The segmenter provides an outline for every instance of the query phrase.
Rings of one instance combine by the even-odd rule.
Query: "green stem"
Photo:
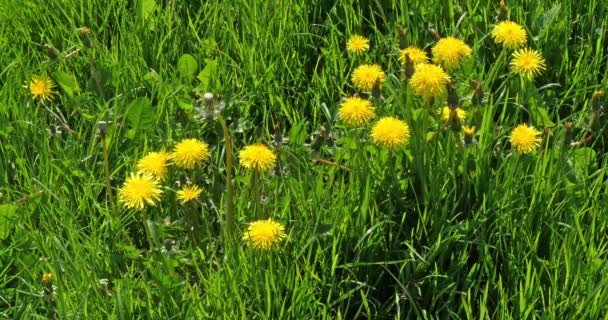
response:
[[[149,244],[149,246],[150,252],[154,247],[154,245],[149,228],[146,210],[144,209],[142,212],[144,228],[145,230],[147,240]]]
[[[105,96],[103,88],[101,84],[101,80],[96,68],[94,62],[93,56],[91,52],[91,48],[86,50],[89,63],[90,67],[92,76],[94,79],[98,92],[103,100],[105,100]]]
[[[228,128],[224,119],[221,115],[218,115],[218,120],[223,129],[225,142],[226,162],[226,229],[227,233],[231,234],[233,226],[233,187],[232,183],[233,165],[233,154],[232,143],[230,133]]]
[[[106,192],[108,196],[113,215],[114,218],[118,216],[116,207],[114,201],[113,195],[111,187],[110,168],[108,151],[105,133],[101,138],[104,157],[104,165],[106,188]]]

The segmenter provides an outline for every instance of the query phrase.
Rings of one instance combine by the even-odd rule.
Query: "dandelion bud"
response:
[[[435,30],[431,30],[431,34],[434,39],[436,42],[440,40],[441,38],[440,34]]]
[[[407,30],[403,29],[401,26],[397,25],[397,31],[399,35],[399,49],[402,50],[406,48],[407,46],[407,40],[406,36],[407,34]]]
[[[465,126],[463,127],[464,139],[464,144],[468,146],[469,145],[477,144],[474,138],[474,136],[476,128],[475,126]]]
[[[481,83],[477,80],[473,80],[472,79],[471,84],[473,86],[474,92],[471,101],[473,106],[475,107],[481,105],[483,101],[485,94],[482,87],[481,88]]]
[[[42,285],[45,290],[49,290],[52,291],[53,279],[53,275],[50,273],[44,273],[42,277]]]
[[[496,18],[497,21],[501,21],[508,20],[508,9],[504,0],[501,0],[500,3],[499,8],[499,12],[497,17]]]
[[[566,147],[570,146],[573,135],[573,122],[567,122],[565,128],[565,134],[563,142],[563,146]]]
[[[450,82],[446,84],[448,93],[447,101],[448,105],[451,110],[456,110],[454,109],[458,108],[459,102],[459,98],[457,93],[456,90],[451,82]]]
[[[106,134],[106,126],[107,122],[105,121],[102,121],[98,122],[98,128],[99,136],[103,139],[105,138]]]
[[[58,60],[60,56],[60,54],[58,50],[53,46],[49,44],[44,44],[43,47],[44,48],[47,55],[51,60]]]
[[[79,36],[85,48],[89,49],[93,47],[92,40],[91,42],[90,35],[90,29],[86,27],[78,28]]]
[[[409,80],[412,76],[414,74],[415,68],[414,62],[412,60],[408,54],[407,53],[405,58],[406,62],[404,68],[404,73],[405,79]]]
[[[603,91],[597,91],[593,93],[591,101],[593,110],[594,112],[598,112],[602,110],[603,109],[603,105],[602,100],[604,93]]]

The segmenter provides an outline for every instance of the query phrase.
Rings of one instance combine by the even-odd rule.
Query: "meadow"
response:
[[[608,3],[602,0],[469,0],[310,0],[276,1],[64,0],[2,0],[0,8],[0,319],[608,319],[608,200],[606,108],[608,100]]]

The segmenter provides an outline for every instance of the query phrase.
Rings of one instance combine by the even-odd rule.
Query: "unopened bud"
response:
[[[42,285],[46,293],[46,290],[52,291],[53,281],[53,275],[50,273],[44,273],[42,277]]]
[[[78,29],[79,36],[85,48],[89,49],[93,47],[92,40],[91,42],[90,35],[90,29],[86,27],[83,27]]]
[[[593,111],[596,112],[601,111],[603,108],[603,100],[604,92],[600,90],[593,93],[591,100]]]
[[[60,56],[60,54],[58,50],[53,46],[49,44],[44,44],[43,47],[44,48],[47,55],[51,60],[58,60]]]
[[[400,25],[397,25],[397,31],[399,35],[399,49],[402,50],[406,48],[407,46],[407,40],[406,36],[407,34],[407,30],[403,29]]]
[[[440,34],[435,30],[431,30],[431,34],[435,41],[439,41],[441,38]]]
[[[464,137],[464,141],[465,145],[471,145],[476,143],[474,136],[476,128],[475,126],[464,126],[463,129]]]
[[[454,109],[458,108],[459,102],[459,98],[457,93],[456,90],[451,82],[446,84],[448,93],[447,101],[448,105],[451,110],[456,110]]]
[[[485,94],[481,85],[480,81],[476,80],[471,80],[471,84],[474,90],[473,96],[471,101],[473,106],[478,106],[482,104]]]
[[[415,67],[413,62],[408,53],[405,58],[406,58],[406,62],[404,68],[404,74],[405,78],[409,80],[412,76],[415,70]]]

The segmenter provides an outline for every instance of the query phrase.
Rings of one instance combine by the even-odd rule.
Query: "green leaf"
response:
[[[135,137],[135,136],[139,131],[148,129],[152,127],[154,123],[154,110],[150,101],[148,98],[140,97],[131,102],[127,108],[125,116],[131,128],[131,133],[128,132],[127,135],[131,138]]]
[[[5,240],[11,232],[15,222],[17,221],[16,206],[12,204],[5,204],[0,206],[0,240]]]
[[[536,105],[530,105],[529,109],[532,120],[537,126],[542,127],[551,127],[555,126],[555,123],[551,121],[551,119],[547,111],[543,108]]]
[[[539,31],[538,35],[542,35],[545,31],[548,31],[550,26],[557,17],[561,8],[561,3],[558,3],[550,9],[545,12],[543,16],[538,19],[536,23],[539,30]]]
[[[579,179],[583,179],[588,177],[589,173],[594,171],[597,169],[596,152],[591,148],[586,147],[584,148],[576,149],[572,152],[572,156],[573,166],[575,170],[576,174]]]
[[[217,60],[213,59],[214,60],[206,59],[206,64],[202,71],[198,74],[197,78],[200,82],[198,86],[201,92],[209,92],[211,82],[214,78],[217,72],[218,64]]]
[[[151,71],[145,74],[143,78],[143,80],[150,86],[154,86],[154,85],[159,83],[161,80],[160,76],[155,71]]]
[[[194,107],[193,106],[192,100],[190,97],[178,96],[175,100],[179,108],[187,112],[188,112],[192,111]]]
[[[198,69],[198,64],[196,60],[192,55],[188,54],[184,54],[179,60],[177,66],[178,72],[184,77],[188,79],[192,79],[192,78],[196,73]]]
[[[59,84],[62,89],[69,97],[73,97],[75,93],[76,94],[80,93],[81,89],[76,79],[73,74],[68,73],[58,70],[52,74],[55,81]]]
[[[155,0],[142,0],[141,5],[141,15],[144,21],[148,19],[149,16],[153,14],[156,9],[156,4]]]

